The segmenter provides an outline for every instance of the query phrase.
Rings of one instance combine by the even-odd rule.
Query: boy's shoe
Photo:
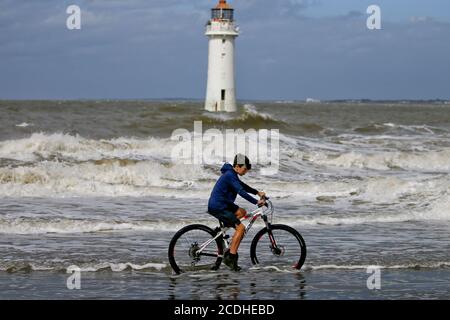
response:
[[[238,259],[238,253],[234,254],[231,254],[228,250],[224,255],[224,257],[223,262],[233,271],[239,271],[242,269],[237,265]]]
[[[211,268],[212,271],[215,271],[219,270],[220,266],[221,265],[216,264],[212,267]]]

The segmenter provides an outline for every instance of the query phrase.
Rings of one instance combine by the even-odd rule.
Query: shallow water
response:
[[[186,299],[239,299],[448,298],[450,294],[444,283],[449,280],[450,258],[450,106],[445,104],[381,104],[329,103],[322,104],[266,103],[247,104],[235,115],[205,113],[200,104],[195,102],[109,101],[12,102],[2,101],[0,106],[0,266],[1,298],[111,297],[115,298]],[[271,196],[276,209],[274,222],[288,224],[300,231],[308,246],[308,257],[300,274],[286,270],[253,270],[249,257],[249,242],[262,223],[257,223],[240,248],[243,271],[237,275],[227,271],[173,276],[167,261],[167,249],[170,239],[177,230],[190,223],[203,223],[214,228],[216,221],[205,212],[208,196],[219,174],[220,164],[190,165],[171,161],[171,148],[176,144],[169,136],[176,127],[193,131],[194,120],[203,120],[203,128],[280,129],[280,167],[277,176],[261,176],[258,169],[268,164],[261,161],[243,180]],[[66,269],[72,265],[80,266],[85,287],[76,293],[65,287]],[[372,291],[367,289],[367,266],[381,266],[383,289]],[[250,208],[244,201],[238,199],[238,204]]]
[[[2,286],[2,299],[137,299],[160,300],[323,300],[336,299],[343,300],[416,299],[448,299],[450,292],[448,285],[450,274],[447,270],[390,270],[381,272],[381,289],[368,290],[366,283],[369,275],[363,270],[334,270],[294,273],[260,271],[256,272],[246,272],[238,274],[227,270],[215,273],[175,276],[152,272],[135,271],[82,273],[80,289],[68,290],[66,284],[68,275],[61,273],[40,272],[28,273],[0,273],[0,282]]]

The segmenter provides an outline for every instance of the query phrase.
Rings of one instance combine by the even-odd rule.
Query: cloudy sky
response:
[[[236,61],[237,98],[256,100],[351,99],[450,99],[450,0],[235,0],[230,2],[236,10],[235,15],[242,33],[237,40]],[[203,99],[206,89],[207,59],[207,39],[204,35],[204,27],[216,0],[0,0],[0,99],[91,99],[190,98]],[[72,4],[80,5],[82,24],[81,30],[67,30],[66,25],[66,8]],[[374,3],[381,7],[382,30],[367,30],[367,7]]]

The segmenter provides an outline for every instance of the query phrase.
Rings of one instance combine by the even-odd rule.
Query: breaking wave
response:
[[[330,167],[366,169],[388,171],[386,170],[399,169],[412,171],[431,172],[450,172],[450,149],[444,149],[442,150],[415,152],[405,152],[393,151],[372,153],[366,152],[366,153],[355,151],[342,152],[312,151],[301,151],[297,152],[297,157],[314,164]]]
[[[127,272],[132,271],[172,273],[170,265],[164,262],[149,262],[141,264],[129,262],[100,262],[86,263],[68,262],[48,263],[18,262],[0,262],[0,271],[9,273],[24,272],[30,273],[33,272],[55,272],[70,273],[75,270],[81,272]],[[421,262],[417,263],[412,262],[410,263],[386,265],[337,265],[333,264],[313,265],[305,264],[301,270],[295,270],[291,268],[282,268],[275,266],[268,266],[264,267],[258,266],[252,266],[249,270],[256,271],[264,271],[288,273],[311,272],[325,270],[367,270],[368,268],[375,267],[380,269],[397,270],[404,270],[409,269],[414,270],[450,268],[450,261],[432,261],[428,263]],[[187,275],[195,276],[192,273]],[[202,276],[207,276],[203,272]],[[215,274],[215,271],[209,271]]]
[[[167,232],[174,232],[192,223],[192,218],[166,218],[138,221],[107,220],[51,217],[42,218],[20,217],[13,218],[0,218],[0,234],[72,234],[107,232],[150,232],[154,231]],[[429,208],[418,209],[396,214],[375,212],[370,213],[337,214],[333,215],[325,214],[297,214],[293,216],[286,216],[281,209],[280,216],[275,215],[273,223],[287,224],[298,227],[316,225],[328,225],[332,226],[383,223],[394,223],[414,221],[450,221],[450,196],[446,195],[435,201]],[[196,217],[196,222],[207,225],[213,228],[217,226],[216,220],[205,213]]]
[[[108,221],[89,219],[51,218],[34,218],[23,217],[19,218],[7,219],[0,218],[0,234],[20,234],[24,235],[29,234],[74,234],[104,232],[136,232],[167,231],[174,232],[189,224],[192,223],[192,219],[161,220],[145,221],[133,221],[129,222],[121,221]],[[212,220],[203,220],[198,220],[206,224],[211,224]],[[205,218],[209,217],[205,213]]]
[[[235,114],[227,113],[204,113],[201,118],[206,124],[225,124],[233,126],[244,126],[247,128],[258,128],[265,125],[273,126],[274,125],[278,125],[278,127],[283,127],[287,124],[285,122],[278,119],[267,113],[261,112],[257,110],[256,106],[249,104],[245,104],[243,107],[243,112],[237,116]]]
[[[450,261],[438,261],[440,262],[419,263],[415,263],[391,265],[336,265],[332,264],[328,265],[308,265],[306,264],[303,268],[304,271],[329,270],[356,270],[361,269],[366,270],[370,267],[376,267],[382,269],[413,269],[417,270],[421,269],[425,269],[450,268]]]
[[[143,264],[139,264],[128,262],[123,263],[111,262],[87,263],[76,263],[72,262],[62,263],[50,263],[44,264],[29,262],[13,262],[1,263],[0,261],[0,271],[11,273],[20,272],[31,272],[46,271],[70,273],[76,270],[80,272],[114,272],[137,271],[164,271],[168,272],[170,267],[167,263],[155,262],[150,262]]]

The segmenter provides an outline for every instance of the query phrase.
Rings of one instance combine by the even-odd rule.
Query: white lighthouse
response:
[[[224,0],[220,0],[216,7],[212,9],[212,15],[207,24],[206,35],[209,39],[208,76],[205,109],[214,112],[222,111],[231,112],[236,112],[237,109],[236,102],[234,71],[234,53],[235,39],[239,34],[238,29],[235,24],[233,15],[234,11],[228,3]]]

